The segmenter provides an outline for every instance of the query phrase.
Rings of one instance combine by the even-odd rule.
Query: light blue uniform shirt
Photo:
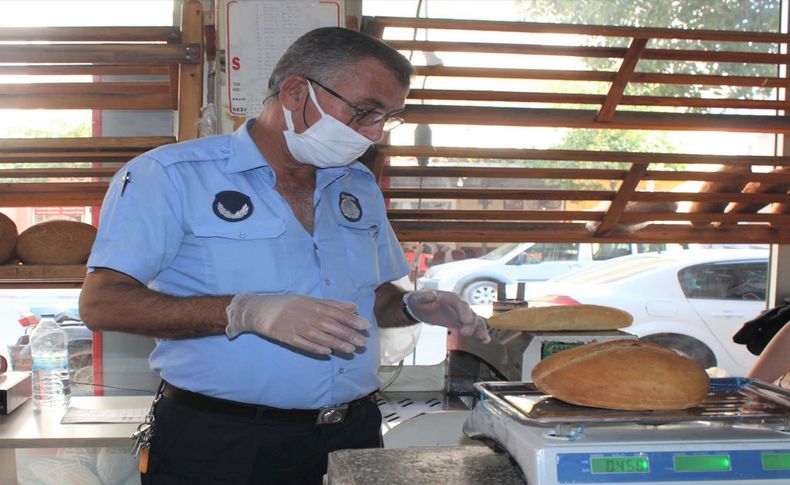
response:
[[[298,294],[357,303],[360,316],[371,321],[367,346],[350,354],[314,355],[300,352],[254,334],[244,334],[231,341],[224,335],[184,339],[161,339],[150,358],[151,367],[174,386],[215,397],[284,408],[310,409],[347,402],[368,394],[378,388],[379,347],[373,308],[376,287],[408,274],[408,265],[386,217],[383,197],[372,173],[358,161],[347,167],[316,170],[314,234],[308,234],[274,186],[276,176],[248,134],[247,123],[231,135],[210,137],[157,148],[129,162],[113,179],[104,201],[97,238],[88,263],[90,269],[105,267],[127,274],[155,290],[175,296],[210,295],[232,295],[243,292],[263,294]]]

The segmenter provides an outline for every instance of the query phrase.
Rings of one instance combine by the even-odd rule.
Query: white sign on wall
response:
[[[229,114],[236,116],[256,116],[266,95],[268,79],[278,59],[289,45],[305,32],[321,26],[343,26],[343,0],[332,1],[316,0],[230,0],[226,6],[226,64]]]

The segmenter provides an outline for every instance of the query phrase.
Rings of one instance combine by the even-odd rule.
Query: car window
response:
[[[519,243],[507,243],[499,246],[493,250],[479,257],[479,259],[488,260],[495,260],[500,259],[516,247]]]
[[[641,243],[637,245],[637,253],[656,252],[665,251],[669,249],[667,244],[660,243],[662,244],[654,243]],[[678,244],[673,246],[679,246]]]
[[[610,259],[618,257],[632,254],[632,248],[630,243],[593,243],[593,260],[597,261]]]
[[[579,243],[558,243],[556,244],[547,244],[547,250],[543,257],[544,261],[576,261],[579,257]]]
[[[579,243],[536,243],[531,246],[511,259],[507,264],[512,265],[517,265],[536,264],[549,261],[574,261],[578,260],[579,250]]]
[[[766,299],[767,263],[763,262],[727,262],[725,263],[708,263],[687,267],[680,271],[678,275],[681,286],[687,298],[760,301]]]

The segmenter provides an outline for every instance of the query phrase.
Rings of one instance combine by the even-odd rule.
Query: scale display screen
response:
[[[764,482],[790,484],[790,444],[783,438],[779,442],[783,448],[708,450],[643,450],[630,452],[623,450],[565,453],[556,453],[556,460],[546,459],[547,466],[556,466],[556,483],[560,485],[572,485],[581,483],[602,485],[663,484],[691,485],[713,483],[720,484],[732,482],[755,484]]]
[[[627,473],[649,473],[650,469],[649,465],[649,461],[646,457],[638,456],[628,456],[624,457],[590,457],[591,473],[596,474]]]
[[[763,470],[790,470],[790,453],[765,453],[761,455],[761,461]]]
[[[714,455],[675,455],[673,458],[674,471],[679,472],[706,472],[731,471],[731,463],[730,456],[726,454],[716,454]]]
[[[541,360],[542,360],[558,352],[565,350],[571,349],[583,345],[589,342],[573,342],[551,341],[545,341],[541,346]]]

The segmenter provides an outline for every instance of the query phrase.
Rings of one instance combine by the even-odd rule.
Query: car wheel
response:
[[[670,348],[696,361],[702,368],[706,369],[717,365],[717,360],[715,355],[707,345],[696,339],[685,335],[675,334],[654,334],[641,337],[640,340],[651,342]]]
[[[463,299],[472,305],[492,304],[497,298],[497,282],[490,280],[478,280],[471,283],[464,288],[461,295]]]

